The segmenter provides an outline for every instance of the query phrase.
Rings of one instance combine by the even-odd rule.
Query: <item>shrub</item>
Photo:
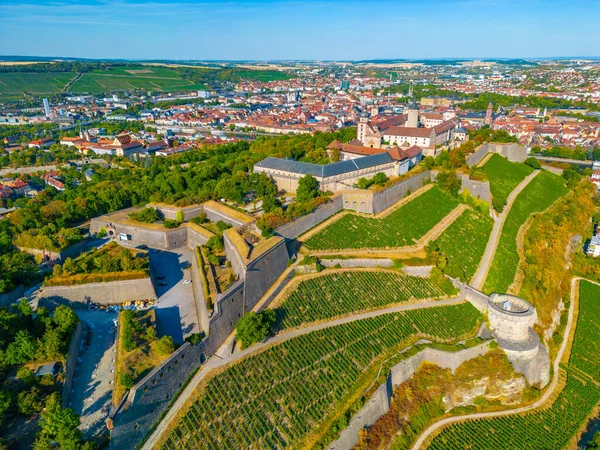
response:
[[[233,226],[229,224],[220,220],[216,223],[217,227],[221,232],[232,227]]]
[[[208,221],[208,220],[205,213],[204,212],[200,212],[199,215],[191,219],[191,223],[192,222],[196,224],[202,224]]]
[[[252,311],[245,314],[238,322],[236,326],[236,333],[237,337],[241,342],[242,348],[246,348],[254,343],[262,341],[267,337],[276,321],[276,316],[275,311],[269,309],[258,313]]]
[[[202,341],[203,338],[204,340],[205,334],[203,331],[199,333],[194,333],[186,337],[185,341],[190,343],[191,345],[195,345]]]
[[[127,373],[123,373],[122,375],[121,373],[119,380],[120,382],[125,388],[130,389],[135,385],[134,380],[131,374]]]
[[[135,212],[129,214],[129,218],[136,221],[146,223],[153,223],[160,219],[158,211],[151,207],[143,208],[142,210]]]
[[[173,220],[169,219],[165,219],[163,223],[163,226],[166,228],[170,229],[177,228],[180,224],[180,222]]]
[[[460,179],[455,172],[451,171],[446,171],[438,173],[436,180],[441,189],[451,194],[452,196],[457,197],[461,187],[462,183]]]
[[[523,163],[533,168],[534,169],[541,169],[541,164],[537,158],[533,157],[528,157]]]
[[[174,352],[175,348],[175,345],[171,336],[162,336],[157,342],[156,348],[159,353],[163,355],[169,355]]]

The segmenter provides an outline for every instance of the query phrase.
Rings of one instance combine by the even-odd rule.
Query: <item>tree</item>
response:
[[[171,336],[166,335],[162,337],[157,341],[156,348],[159,353],[163,355],[169,355],[174,352],[175,348],[175,346],[173,340]]]
[[[461,179],[458,177],[454,171],[441,171],[437,176],[436,180],[440,188],[455,197],[459,195],[458,194],[462,185]]]
[[[47,397],[44,411],[42,413],[41,426],[41,430],[36,440],[35,449],[44,448],[43,443],[38,444],[38,441],[56,441],[60,446],[61,450],[79,450],[82,438],[82,433],[79,429],[80,419],[70,408],[62,408],[60,404],[60,395],[56,392]]]
[[[22,415],[30,416],[41,411],[43,407],[43,401],[42,403],[43,393],[39,388],[34,386],[30,390],[24,391],[19,392],[17,396],[17,409]]]
[[[0,390],[0,427],[6,423],[7,417],[13,405],[13,398],[10,392],[4,390]]]
[[[15,341],[9,344],[6,350],[5,357],[5,363],[10,365],[23,364],[35,360],[36,352],[36,344],[34,339],[28,331],[20,330],[16,333]]]
[[[67,306],[63,305],[59,305],[54,311],[53,320],[55,324],[61,332],[71,334],[75,329],[75,328],[79,322],[79,318],[73,310]]]
[[[176,214],[176,220],[179,224],[180,223],[184,222],[184,214],[182,210],[178,210]]]
[[[296,193],[297,200],[300,202],[305,202],[309,201],[318,196],[319,192],[318,187],[319,187],[318,182],[314,176],[307,174],[299,180],[298,187]]]
[[[534,169],[541,169],[541,164],[537,158],[533,157],[528,157],[523,163],[533,168]]]
[[[276,321],[276,316],[275,311],[268,309],[258,313],[251,311],[245,314],[238,322],[236,326],[236,335],[242,344],[242,348],[246,348],[252,344],[263,340],[267,337]]]

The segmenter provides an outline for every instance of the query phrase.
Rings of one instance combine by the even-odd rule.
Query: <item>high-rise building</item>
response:
[[[49,102],[47,98],[43,98],[43,103],[45,115],[47,117],[51,116],[50,115],[50,111]]]
[[[350,81],[348,80],[342,80],[341,85],[341,90],[348,90],[350,87]]]

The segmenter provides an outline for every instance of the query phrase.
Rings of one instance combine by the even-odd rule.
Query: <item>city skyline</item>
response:
[[[525,3],[472,0],[409,2],[379,2],[376,7],[371,3],[359,1],[298,2],[294,1],[175,2],[153,3],[134,1],[86,1],[70,3],[14,0],[5,0],[0,7],[0,54],[105,59],[238,60],[340,60],[462,58],[538,58],[599,56],[600,31],[595,28],[593,18],[600,14],[600,2],[580,1],[565,7],[555,0],[543,0]]]

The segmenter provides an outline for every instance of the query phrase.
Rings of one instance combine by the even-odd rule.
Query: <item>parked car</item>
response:
[[[192,283],[191,282],[191,280],[184,280],[183,283],[184,285]]]

